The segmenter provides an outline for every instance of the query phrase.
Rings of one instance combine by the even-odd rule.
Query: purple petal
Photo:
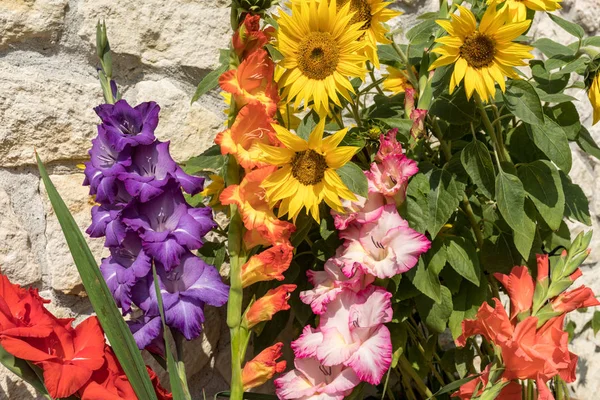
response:
[[[201,332],[204,320],[203,303],[195,298],[184,296],[180,296],[180,300],[169,309],[165,311],[165,317],[167,325],[177,329],[182,333],[187,340],[191,340],[199,336]]]
[[[157,346],[160,350],[161,346],[158,342],[164,342],[157,339],[162,338],[162,322],[159,316],[155,316],[153,317],[144,317],[140,319],[127,322],[134,337],[139,349],[144,349],[152,345]],[[163,344],[161,353],[164,354],[164,346]]]
[[[175,177],[180,184],[183,188],[186,193],[193,195],[200,193],[203,189],[204,185],[204,178],[190,175],[186,173],[179,166],[175,173]]]
[[[155,243],[149,242],[144,242],[143,245],[144,251],[149,255],[153,257],[162,264],[166,270],[170,270],[179,264],[181,256],[187,252],[188,250],[177,242],[175,238],[169,238],[164,241]]]

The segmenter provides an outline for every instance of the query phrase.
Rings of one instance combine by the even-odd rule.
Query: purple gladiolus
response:
[[[154,131],[158,124],[158,115],[161,108],[154,102],[145,102],[133,108],[124,100],[120,100],[113,104],[104,104],[95,108],[96,112],[101,119],[106,130],[108,136],[117,150],[123,150],[126,145],[137,146],[137,145],[150,144],[155,140]]]
[[[152,268],[155,264],[165,308],[165,321],[169,327],[179,330],[189,341],[200,334],[204,320],[204,305],[222,306],[227,300],[228,288],[222,281],[217,270],[190,252],[203,246],[203,236],[216,226],[209,207],[193,208],[185,200],[182,190],[194,196],[203,189],[204,179],[186,174],[169,154],[169,143],[155,140],[154,131],[158,123],[159,106],[154,102],[144,103],[132,108],[123,99],[113,105],[101,105],[95,109],[102,121],[89,153],[91,159],[86,164],[84,185],[90,186],[90,193],[99,204],[92,208],[92,223],[86,232],[92,237],[105,237],[105,244],[110,250],[110,256],[102,260],[100,270],[115,301],[125,314],[131,312],[133,305],[137,306],[144,314],[128,323],[139,348],[164,354],[162,321],[159,315]]]

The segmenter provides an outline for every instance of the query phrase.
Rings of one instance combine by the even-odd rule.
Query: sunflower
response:
[[[454,70],[450,83],[450,94],[454,91],[455,87],[464,79],[467,96],[470,100],[475,90],[485,102],[495,95],[495,81],[499,84],[501,89],[505,92],[505,76],[518,80],[519,77],[514,67],[528,65],[523,59],[534,58],[530,53],[532,47],[512,42],[527,30],[531,22],[527,21],[514,23],[509,21],[507,9],[498,13],[495,7],[489,7],[478,26],[475,17],[471,11],[459,5],[460,15],[452,14],[452,21],[444,20],[435,21],[450,34],[435,41],[443,45],[431,51],[440,54],[439,58],[431,65],[430,70],[454,63]]]
[[[260,148],[263,152],[263,161],[269,164],[281,167],[265,179],[262,184],[266,191],[266,195],[271,207],[280,201],[279,210],[279,217],[286,214],[295,221],[301,209],[305,207],[315,220],[319,222],[319,205],[324,200],[333,209],[339,212],[344,212],[340,198],[352,201],[356,200],[355,196],[342,181],[336,170],[347,164],[359,148],[346,146],[337,147],[346,134],[347,129],[343,129],[330,136],[323,138],[325,118],[322,118],[310,135],[307,141],[278,125],[273,126],[277,133],[277,137],[285,147],[277,147],[259,144]]]
[[[404,93],[407,88],[412,88],[407,77],[407,72],[388,66],[387,69],[388,73],[385,77],[383,84],[383,89],[392,92],[395,96],[395,94]]]
[[[529,9],[534,11],[551,12],[558,10],[562,8],[561,4],[562,0],[488,0],[488,5],[494,7],[503,3],[501,10],[508,9],[510,21],[517,22],[525,21],[527,18],[527,10]]]
[[[590,101],[593,108],[593,126],[600,120],[600,73],[598,73],[593,79],[588,89],[588,96]]]
[[[377,52],[377,44],[388,44],[392,42],[384,36],[388,31],[386,26],[383,23],[394,17],[401,15],[403,13],[386,8],[393,2],[385,2],[381,0],[338,0],[337,6],[338,10],[346,4],[350,3],[350,12],[355,12],[350,23],[362,23],[361,28],[365,33],[360,39],[366,42],[363,52],[376,68],[380,68],[379,60]]]
[[[277,41],[277,48],[283,56],[276,74],[280,88],[283,88],[283,96],[294,101],[297,109],[304,100],[304,108],[313,100],[315,110],[322,115],[329,111],[329,100],[340,107],[341,103],[338,94],[350,101],[350,95],[354,90],[348,78],[353,77],[363,78],[365,74],[365,57],[357,54],[363,50],[365,42],[358,40],[364,33],[360,30],[362,23],[350,24],[352,15],[349,11],[350,3],[337,10],[336,0],[328,1],[305,0],[293,2],[291,6],[292,12],[291,16],[279,9]]]

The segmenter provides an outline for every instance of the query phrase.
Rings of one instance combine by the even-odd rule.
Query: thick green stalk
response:
[[[399,359],[399,363],[398,365],[402,372],[406,374],[411,378],[418,390],[426,399],[433,398],[433,394],[416,372],[413,368],[410,363],[406,358],[404,354],[402,354]]]
[[[483,122],[486,130],[490,135],[494,149],[499,157],[500,161],[508,161],[507,152],[502,143],[497,137],[503,133],[501,132],[496,132],[496,131],[489,117],[481,99],[477,93],[474,94],[475,101]]]

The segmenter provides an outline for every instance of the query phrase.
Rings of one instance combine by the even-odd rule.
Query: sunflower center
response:
[[[297,59],[299,69],[309,78],[319,80],[324,79],[332,74],[337,68],[339,57],[339,50],[336,42],[328,32],[311,32],[300,44]]]
[[[463,45],[460,48],[460,56],[466,60],[469,66],[476,68],[482,68],[490,66],[494,59],[496,51],[494,40],[490,37],[479,32],[475,32],[466,38]]]
[[[350,21],[350,25],[361,22],[365,23],[361,26],[361,30],[366,30],[370,28],[371,24],[371,7],[368,0],[341,0],[337,2],[337,11],[350,1],[350,11],[355,13]]]
[[[327,163],[324,156],[312,150],[307,150],[305,151],[297,152],[292,159],[291,163],[292,167],[292,175],[301,183],[308,186],[316,185],[323,180],[325,172],[327,168]]]

